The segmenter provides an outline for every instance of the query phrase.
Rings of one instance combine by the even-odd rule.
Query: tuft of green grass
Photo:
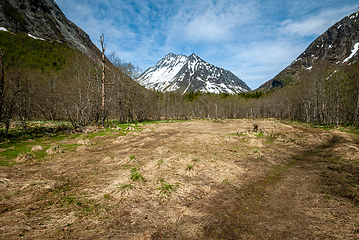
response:
[[[140,180],[144,181],[145,180],[143,176],[141,176],[143,175],[137,172],[132,172],[130,178],[134,181],[142,181]]]
[[[164,162],[163,158],[162,160],[161,158],[159,161],[158,159],[157,166],[159,169]]]
[[[131,157],[130,155],[130,160],[135,160],[136,158],[136,157],[132,155]]]
[[[164,179],[158,179],[160,180],[156,181],[162,185],[157,189],[160,191],[160,195],[163,196],[169,197],[177,188],[180,184],[181,183],[171,184],[167,183]]]
[[[137,171],[141,168],[137,167],[132,167],[130,171],[131,171],[130,179],[134,181],[144,181],[144,182],[146,181],[142,175],[143,174],[141,174]]]
[[[133,188],[131,184],[123,184],[121,187],[122,190],[128,189],[132,189]]]
[[[194,162],[198,162],[200,160],[198,158],[194,158],[193,160]]]
[[[325,197],[328,201],[329,200],[332,198],[330,195],[325,195]]]
[[[75,197],[69,197],[67,196],[62,199],[63,203],[68,204],[66,205],[70,205],[74,203],[76,199]]]
[[[231,185],[232,184],[228,179],[224,179],[222,182],[222,184],[227,185]]]
[[[186,169],[184,170],[189,171],[193,170],[193,166],[191,165],[187,165]]]
[[[265,137],[265,136],[262,131],[260,132],[256,135],[255,136],[260,138],[261,137]]]

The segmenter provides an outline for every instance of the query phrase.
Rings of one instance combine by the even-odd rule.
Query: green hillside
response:
[[[43,71],[48,70],[59,70],[63,68],[66,62],[67,57],[71,56],[77,51],[64,44],[56,42],[50,42],[34,39],[23,33],[15,34],[17,35],[7,32],[0,31],[0,47],[4,53],[4,62],[6,67],[10,68],[19,67],[31,69],[39,69]]]
[[[5,68],[11,68],[20,67],[30,69],[38,69],[43,71],[50,70],[59,70],[63,68],[66,63],[66,59],[74,54],[77,50],[72,49],[68,45],[56,42],[51,42],[34,39],[23,33],[16,34],[12,34],[8,32],[0,31],[0,47],[4,53],[4,58]]]

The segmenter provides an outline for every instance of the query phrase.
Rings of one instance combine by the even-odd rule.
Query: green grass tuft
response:
[[[141,168],[137,167],[132,167],[130,171],[131,171],[130,179],[134,181],[144,181],[144,182],[146,181],[142,175],[143,174],[141,174],[137,171]]]
[[[131,184],[123,184],[121,187],[122,190],[127,189],[132,189],[133,188]]]
[[[163,196],[169,197],[177,188],[180,184],[181,183],[171,184],[167,183],[164,179],[158,179],[160,180],[156,181],[162,185],[157,189],[160,191],[160,195]]]
[[[193,166],[191,165],[187,165],[186,169],[184,170],[189,171],[193,170]]]

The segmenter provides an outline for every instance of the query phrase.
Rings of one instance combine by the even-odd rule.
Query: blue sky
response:
[[[151,0],[55,0],[66,16],[90,35],[93,42],[99,47],[99,36],[104,32],[107,45],[107,54],[114,52],[124,61],[130,62],[144,70],[155,65],[159,60],[170,52],[187,55],[194,53],[209,63],[225,69],[231,71],[254,89],[273,77],[287,66],[303,52],[313,40],[324,32],[335,23],[353,12],[359,5],[357,0],[274,0],[270,1],[264,0],[183,0],[179,1]]]

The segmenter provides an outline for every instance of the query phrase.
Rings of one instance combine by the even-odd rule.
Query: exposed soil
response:
[[[327,131],[300,124],[283,123],[275,120],[229,120],[221,121],[198,120],[191,121],[145,125],[122,136],[115,133],[88,139],[86,132],[79,138],[69,138],[56,143],[56,149],[41,162],[31,159],[6,167],[0,167],[0,239],[205,239],[359,239],[359,139],[357,135],[336,131]],[[82,145],[75,150],[62,150],[61,145],[66,143]],[[251,132],[255,121],[263,133]]]

